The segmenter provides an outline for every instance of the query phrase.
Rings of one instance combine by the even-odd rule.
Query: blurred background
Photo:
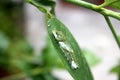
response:
[[[44,15],[33,6],[29,4],[27,4],[22,0],[0,0],[0,80],[73,80],[69,73],[65,70],[65,68],[50,41],[47,35],[47,33],[45,23],[45,19]],[[69,29],[72,33],[82,49],[83,52],[90,66],[95,79],[96,80],[119,80],[118,75],[120,72],[119,68],[120,68],[119,64],[120,58],[120,51],[114,39],[112,34],[103,17],[103,16],[97,13],[87,9],[73,5],[69,3],[64,2],[64,0],[55,0],[57,4],[56,5],[56,14],[57,18],[65,24]],[[111,19],[113,24],[116,31],[119,36],[120,34],[120,22],[112,18]],[[103,0],[85,0],[87,1],[95,4],[99,4],[103,3]]]

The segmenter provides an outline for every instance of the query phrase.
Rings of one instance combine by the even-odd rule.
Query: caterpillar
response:
[[[54,37],[57,41],[60,47],[60,48],[64,54],[67,60],[70,64],[72,69],[77,69],[78,67],[78,66],[74,53],[73,49],[71,49],[71,48],[68,44],[65,38],[65,37],[61,31],[58,31],[54,29],[53,28],[52,33]]]

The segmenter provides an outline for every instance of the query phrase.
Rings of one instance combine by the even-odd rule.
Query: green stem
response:
[[[120,43],[118,37],[116,33],[110,20],[109,17],[104,15],[104,17],[112,33],[117,43],[117,44],[119,47],[120,49]]]
[[[47,9],[39,4],[33,0],[25,0],[26,2],[31,4],[38,8],[41,12],[45,13],[50,19],[51,17],[51,16],[52,13],[54,15],[55,15],[54,6],[55,8],[55,3],[51,3],[54,5],[52,7],[51,14],[49,12],[48,11]]]
[[[117,75],[118,76],[118,80],[120,80],[120,68],[119,71]]]
[[[31,4],[38,8],[41,12],[46,13],[47,13],[47,10],[43,7],[38,4],[33,0],[25,0],[26,2]]]
[[[120,20],[120,13],[112,11],[113,10],[109,10],[104,8],[99,8],[99,6],[93,4],[80,0],[66,0],[64,1],[69,2],[77,5],[80,6],[87,8],[102,14],[105,15],[115,18],[119,20]]]

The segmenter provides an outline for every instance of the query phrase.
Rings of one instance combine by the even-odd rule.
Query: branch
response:
[[[113,10],[104,9],[106,8],[101,8],[98,6],[84,1],[80,0],[66,0],[64,1],[69,2],[75,4],[79,6],[81,6],[85,8],[87,8],[102,14],[108,16],[115,18],[119,20],[120,20],[120,13],[112,11]]]
[[[120,43],[118,37],[116,33],[110,20],[109,17],[104,15],[104,17],[112,33],[117,43],[117,44],[119,47],[120,49]]]

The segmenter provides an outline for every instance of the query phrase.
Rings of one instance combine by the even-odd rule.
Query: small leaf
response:
[[[105,7],[106,6],[110,6],[117,9],[120,9],[120,5],[119,7],[120,3],[120,0],[105,0],[105,2],[101,5]]]
[[[110,71],[113,73],[120,73],[120,65],[116,66]]]
[[[110,5],[112,7],[118,9],[120,9],[120,1],[115,3],[114,3]]]
[[[87,61],[90,66],[95,66],[96,65],[101,61],[99,57],[96,56],[92,51],[85,49],[83,49],[82,52],[83,52],[85,57]]]
[[[106,3],[110,3],[115,1],[119,1],[117,0],[105,0]]]

